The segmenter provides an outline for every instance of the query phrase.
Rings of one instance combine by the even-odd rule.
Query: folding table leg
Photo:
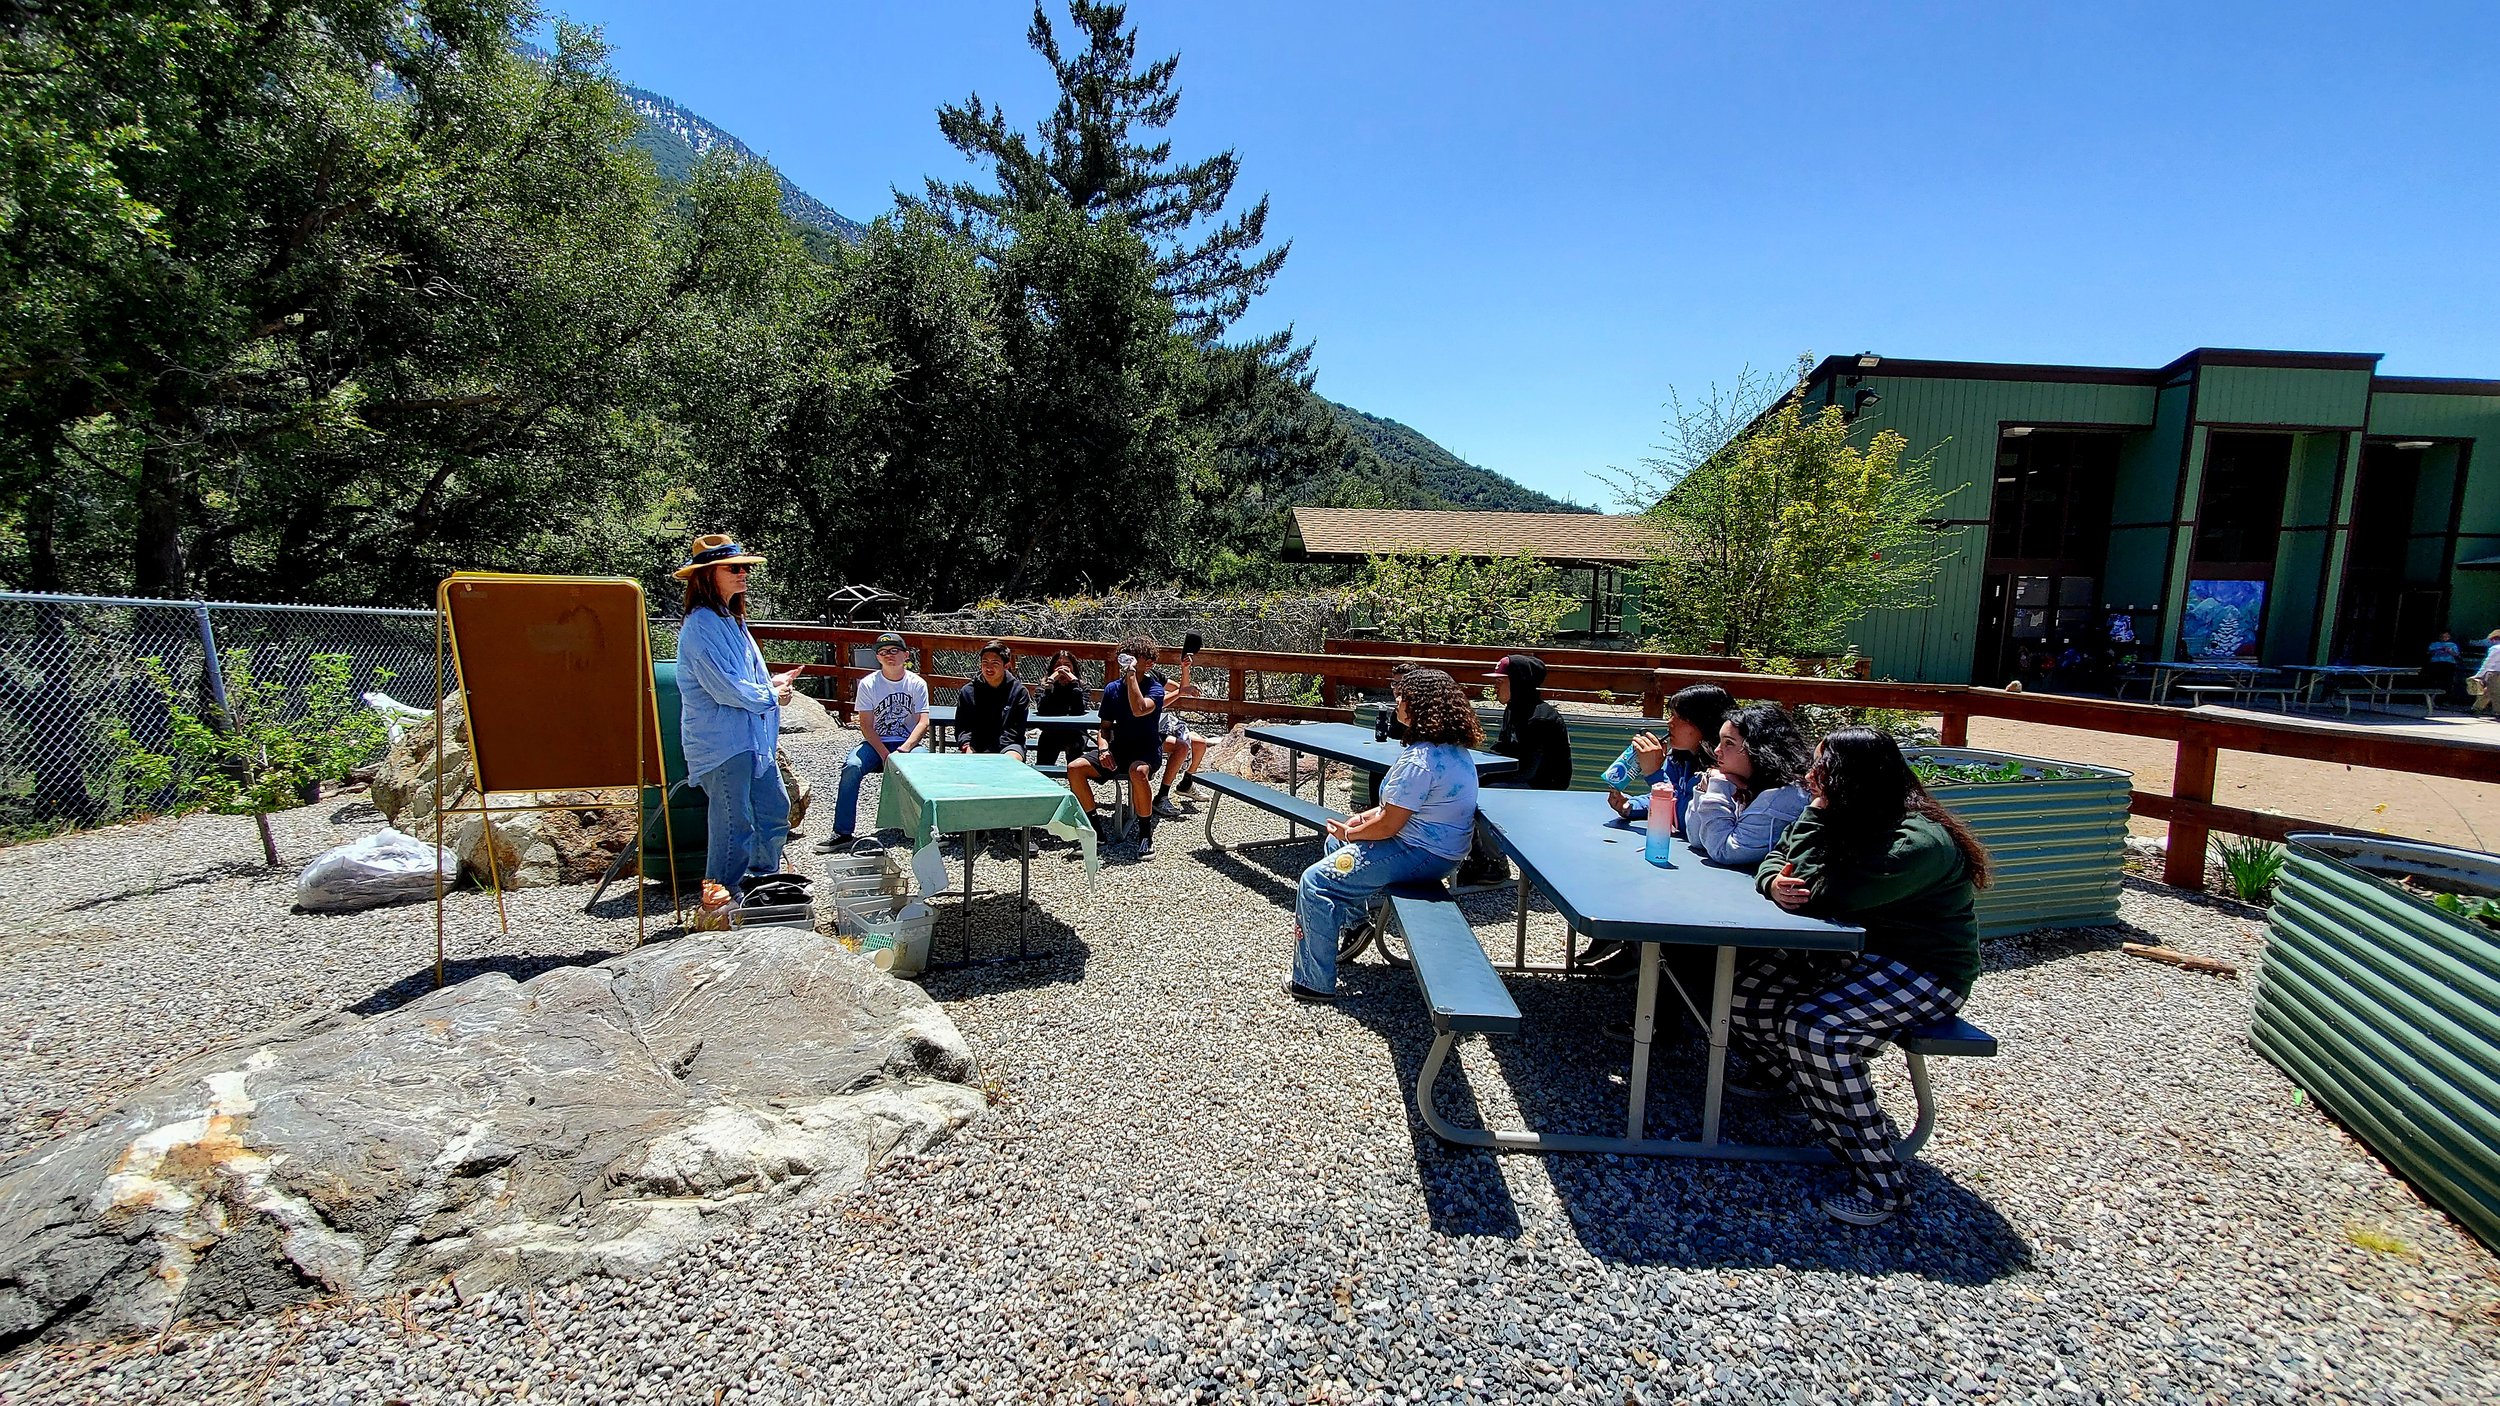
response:
[[[975,852],[979,843],[986,840],[986,832],[966,833],[962,838],[965,865],[964,890],[959,906],[959,915],[964,962],[969,964],[972,958],[970,906],[972,902]]]
[[[1027,943],[1031,907],[1030,892],[1030,862],[1031,856],[1030,825],[1019,829],[1020,879],[1018,953],[1020,958],[1029,955]]]
[[[1514,967],[1522,968],[1526,966],[1525,947],[1526,949],[1529,899],[1529,881],[1523,869],[1517,881],[1515,949]]]
[[[1731,1019],[1733,981],[1737,949],[1731,946],[1718,947],[1713,984],[1707,1067],[1700,1142],[1710,1146],[1718,1143]]]
[[[1645,941],[1641,951],[1633,1024],[1633,1049],[1630,1076],[1626,1138],[1637,1142],[1644,1137],[1645,1108],[1660,965],[1659,944]],[[1704,1142],[1715,1140],[1713,1132],[1705,1131]],[[1566,961],[1569,953],[1569,939],[1566,935]]]
[[[1298,767],[1299,752],[1288,747],[1288,796],[1295,795],[1298,791],[1299,772]],[[1288,840],[1298,836],[1298,823],[1288,815]]]

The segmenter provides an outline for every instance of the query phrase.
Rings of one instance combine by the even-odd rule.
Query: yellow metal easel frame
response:
[[[493,807],[486,789],[450,603],[452,586],[464,582],[596,583],[629,586],[635,592],[637,621],[648,622],[647,599],[640,584],[628,578],[594,578],[524,573],[458,572],[437,583],[435,697],[438,701],[433,786],[436,849],[439,857],[444,837],[443,777],[440,702],[446,695],[444,662],[448,653],[461,708],[462,724],[479,807],[458,814],[479,816],[490,883],[496,902],[500,933],[509,935],[508,915],[500,882],[491,823],[496,816],[558,810],[605,809],[606,805],[556,804]],[[638,946],[647,939],[645,851],[641,809],[644,760],[655,756],[660,774],[660,809],[667,850],[673,919],[682,920],[683,906],[678,879],[666,764],[659,718],[648,623],[640,628],[638,654],[641,701],[636,710],[636,762],[630,802],[637,818],[634,834]],[[446,983],[444,886],[438,862],[435,866],[436,977],[438,989]],[[579,789],[597,791],[615,789],[612,785],[586,785]]]

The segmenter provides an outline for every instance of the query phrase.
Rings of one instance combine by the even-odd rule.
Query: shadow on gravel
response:
[[[1277,905],[1289,925],[1297,896],[1300,875],[1319,854],[1318,841],[1247,851],[1217,851],[1204,847],[1203,837],[1196,837],[1199,843],[1190,851],[1190,857],[1216,874],[1238,884]]]
[[[388,818],[366,796],[357,796],[348,799],[328,815],[327,824],[338,825],[383,822]]]
[[[2096,928],[2042,930],[1982,942],[1983,973],[2007,974],[2060,961],[2088,952],[2115,952],[2123,942],[2161,943],[2161,937],[2123,923]]]
[[[1023,957],[1019,957],[1017,897],[1012,886],[1000,894],[983,888],[969,907],[970,937],[966,946],[965,917],[957,897],[950,895],[938,900],[932,947],[932,963],[958,962],[969,956],[973,966],[934,966],[917,980],[929,996],[941,1002],[1074,983],[1085,978],[1090,949],[1071,925],[1035,901],[1026,931]]]
[[[236,878],[265,878],[276,872],[258,859],[215,862],[200,870],[151,882],[144,886],[82,900],[64,907],[62,912],[82,912],[184,888],[200,886]]]
[[[2031,1247],[1982,1196],[1913,1159],[1914,1207],[1895,1223],[1869,1231],[1843,1227],[1823,1216],[1815,1201],[1842,1184],[1837,1168],[1551,1153],[1539,1157],[1585,1248],[1614,1263],[1687,1267],[1762,1267],[1775,1264],[1869,1275],[1910,1274],[1951,1283],[1983,1284],[2030,1267]],[[1485,1038],[1504,1087],[1479,1097],[1454,1059],[1436,1088],[1438,1108],[1454,1124],[1482,1125],[1482,1102],[1499,1104],[1498,1120],[1546,1130],[1620,1134],[1624,1125],[1630,1047],[1601,1033],[1605,1022],[1628,1019],[1634,994],[1631,982],[1513,975],[1506,982],[1525,1019],[1521,1036]],[[1409,974],[1366,959],[1341,969],[1342,1010],[1381,1035],[1407,1110],[1415,1163],[1434,1228],[1449,1234],[1517,1235],[1520,1223],[1495,1157],[1530,1157],[1441,1143],[1413,1111],[1414,1084],[1433,1033]],[[1671,991],[1664,991],[1652,1059],[1647,1131],[1653,1136],[1693,1137],[1698,1130],[1705,1043]],[[1811,1133],[1771,1109],[1732,1102],[1724,1113],[1724,1136],[1750,1144],[1804,1144]],[[1949,1087],[1953,1061],[1936,1062],[1935,1077]]]
[[[561,967],[592,965],[618,955],[613,951],[595,949],[571,954],[502,954],[466,959],[453,958],[446,962],[444,989],[483,975],[501,974],[522,982]],[[437,991],[434,968],[429,962],[345,1009],[347,1013],[362,1017],[384,1014]],[[674,930],[653,933],[653,939],[678,935]]]

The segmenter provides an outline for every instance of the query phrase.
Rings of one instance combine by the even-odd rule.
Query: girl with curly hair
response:
[[[1477,777],[1471,751],[1483,743],[1481,724],[1456,680],[1444,671],[1418,668],[1401,673],[1395,680],[1396,715],[1407,745],[1378,786],[1379,804],[1344,820],[1328,822],[1322,857],[1302,873],[1296,904],[1296,957],[1285,991],[1299,1000],[1322,1001],[1335,999],[1337,958],[1344,929],[1367,918],[1371,899],[1394,883],[1444,881],[1470,851],[1477,800]]]
[[[1851,726],[1828,734],[1806,778],[1813,802],[1757,871],[1757,889],[1785,909],[1856,922],[1866,929],[1864,948],[1856,954],[1774,954],[1740,971],[1731,1000],[1731,1028],[1748,1051],[1748,1064],[1728,1085],[1741,1094],[1795,1094],[1848,1169],[1852,1185],[1821,1205],[1843,1223],[1868,1227],[1893,1217],[1908,1198],[1908,1184],[1867,1072],[1866,1059],[1892,1037],[1958,1014],[1981,968],[1973,895],[1991,879],[1991,861],[1982,843],[1923,787],[1890,736]]]
[[[1807,806],[1808,797],[1802,783],[1811,761],[1811,750],[1787,710],[1777,705],[1762,702],[1728,713],[1715,740],[1715,766],[1696,786],[1684,814],[1684,832],[1691,845],[1713,863],[1751,868],[1763,859]]]

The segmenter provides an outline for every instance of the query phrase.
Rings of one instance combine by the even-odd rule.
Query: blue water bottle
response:
[[[1648,862],[1661,867],[1673,867],[1673,852],[1674,838],[1670,829],[1676,806],[1675,792],[1671,784],[1661,781],[1651,788],[1644,852]]]

